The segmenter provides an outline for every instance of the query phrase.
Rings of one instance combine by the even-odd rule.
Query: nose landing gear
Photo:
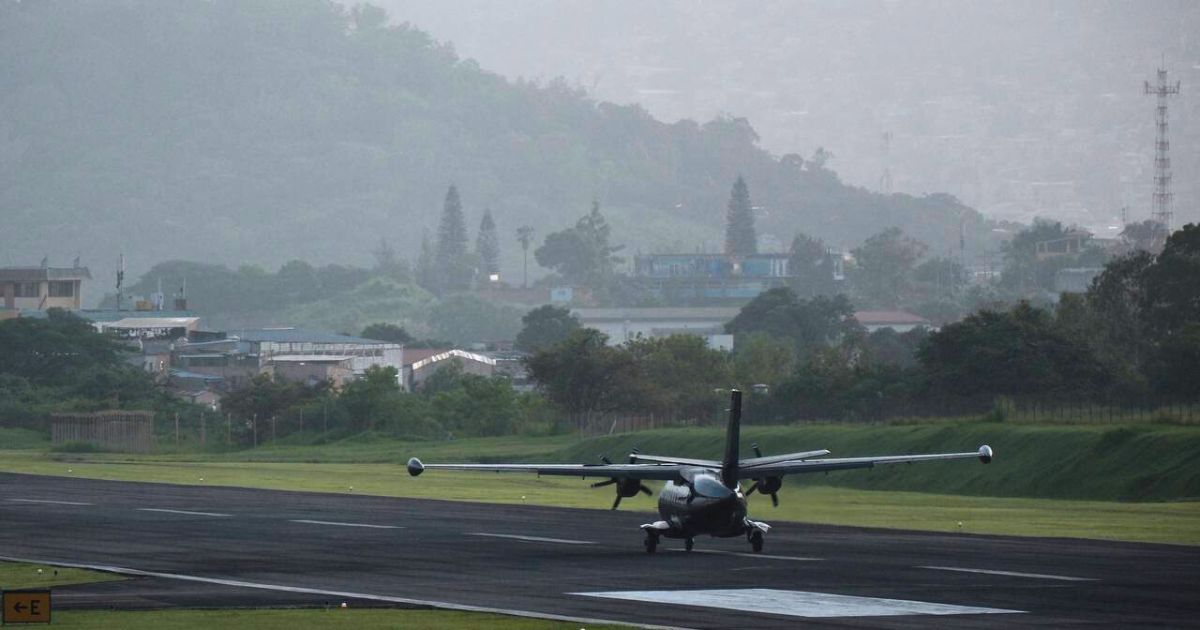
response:
[[[764,537],[761,530],[756,529],[749,533],[748,537],[753,553],[759,553],[762,551],[764,542]]]
[[[657,532],[653,530],[647,529],[644,544],[647,554],[655,554],[659,540],[659,536]]]
[[[693,550],[694,546],[694,537],[687,537],[685,540],[685,551],[689,552]]]

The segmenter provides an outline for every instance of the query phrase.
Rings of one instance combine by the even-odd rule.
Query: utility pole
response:
[[[271,421],[271,440],[273,446],[276,441],[276,416],[272,414]]]
[[[1158,224],[1154,241],[1155,248],[1161,248],[1171,232],[1173,215],[1172,208],[1173,194],[1171,190],[1171,168],[1169,154],[1169,142],[1168,97],[1178,94],[1180,89],[1179,80],[1173,85],[1168,84],[1164,59],[1163,67],[1157,69],[1157,83],[1152,86],[1149,81],[1144,82],[1144,94],[1157,96],[1156,114],[1155,167],[1154,187],[1151,219]]]
[[[200,411],[200,444],[202,448],[206,445],[206,431],[204,411]]]
[[[517,237],[522,246],[524,256],[522,288],[527,288],[528,256],[528,249],[533,240],[533,235],[535,230],[532,226],[524,225],[517,228]]]
[[[179,414],[177,411],[174,415],[175,441],[175,446],[178,451],[180,444],[180,433],[179,418]]]
[[[231,413],[227,411],[227,447],[232,445],[232,434],[231,425],[232,427],[231,418]]]
[[[257,449],[257,415],[256,413],[252,415],[252,447]]]

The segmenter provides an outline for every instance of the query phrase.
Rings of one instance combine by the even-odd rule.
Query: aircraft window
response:
[[[693,480],[693,486],[698,495],[710,498],[722,498],[730,495],[732,491],[715,478],[707,475],[698,475]]]

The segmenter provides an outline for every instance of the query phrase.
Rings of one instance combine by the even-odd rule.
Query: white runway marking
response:
[[[911,615],[935,615],[1021,613],[1025,611],[981,607],[963,606],[916,601],[770,589],[721,589],[715,590],[633,591],[588,592],[570,593],[583,596],[725,609],[800,617],[819,618]]]
[[[627,625],[632,622],[626,621],[569,616],[514,609],[477,606],[430,600],[424,600],[383,595],[329,590],[179,574],[148,571],[117,566],[4,556],[0,556],[0,560],[6,561],[85,569],[134,576],[154,577],[184,581],[286,592],[318,595],[350,599],[359,599],[430,607],[447,610],[490,613],[530,618],[545,619],[595,625]],[[678,627],[641,624],[635,624],[639,627],[657,630],[685,630]]]
[[[510,539],[533,542],[543,542],[563,544],[584,545],[591,545],[596,543],[590,541],[586,541],[565,539],[517,535],[476,532],[472,532],[467,535],[477,536]]]
[[[196,511],[155,508],[138,508],[139,511],[166,513],[198,516],[221,517],[230,517],[233,515],[220,513]]]
[[[76,506],[89,506],[94,504],[88,502],[70,501],[35,499],[7,499],[11,502],[41,504],[73,505]]]
[[[334,522],[317,520],[295,519],[290,522],[309,524],[333,526],[356,527],[362,528],[385,529],[403,529],[403,527],[390,525],[363,524],[359,523]]]
[[[921,566],[917,568],[947,571],[973,573],[1018,577],[1067,581],[1099,581],[1093,578],[1087,578],[1057,575],[994,570],[937,566]]]
[[[695,549],[691,552],[681,549],[673,549],[671,550],[686,553],[717,554],[760,559],[796,561],[821,561],[822,558],[790,556],[773,555],[757,553],[743,552],[737,552],[718,550],[707,550]]]

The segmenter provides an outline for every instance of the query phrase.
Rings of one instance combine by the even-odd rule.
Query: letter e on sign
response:
[[[1,618],[4,624],[15,623],[51,623],[51,592],[47,590],[14,590],[3,592],[3,609]]]

